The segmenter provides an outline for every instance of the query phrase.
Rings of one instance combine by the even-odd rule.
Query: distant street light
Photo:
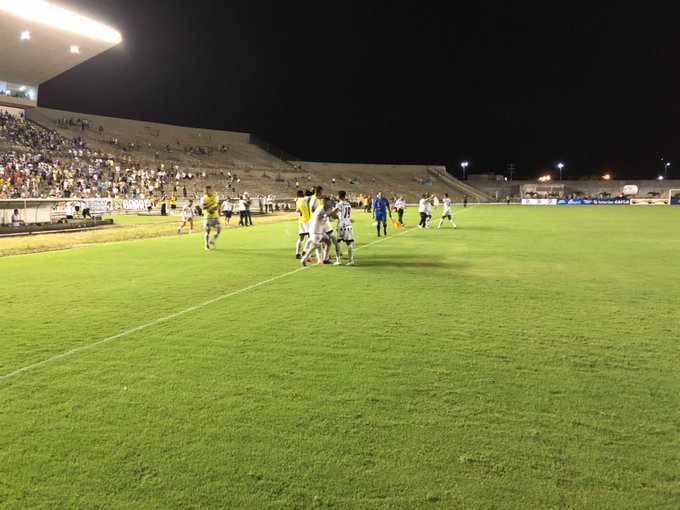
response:
[[[665,162],[664,167],[664,179],[667,179],[667,175],[668,167],[672,166],[671,165],[671,162]]]
[[[561,162],[556,165],[559,170],[559,179],[561,182],[562,178],[562,171],[565,165]]]
[[[664,180],[664,176],[660,175],[659,174],[658,179],[659,181],[663,181]]]
[[[467,179],[466,178],[466,168],[468,167],[469,163],[470,162],[464,161],[459,165],[462,167],[463,173],[463,180]]]
[[[603,175],[603,180],[611,180],[611,175],[607,173],[608,174]]]

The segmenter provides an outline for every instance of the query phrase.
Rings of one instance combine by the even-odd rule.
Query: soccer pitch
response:
[[[0,508],[448,508],[680,508],[680,311],[680,207],[555,207],[475,206],[454,215],[460,228],[415,229],[417,211],[408,209],[405,229],[393,230],[378,242],[369,216],[355,210],[356,267],[300,266],[293,256],[298,224],[290,222],[223,231],[217,250],[203,251],[201,234],[172,236],[1,258],[3,312],[0,316]]]

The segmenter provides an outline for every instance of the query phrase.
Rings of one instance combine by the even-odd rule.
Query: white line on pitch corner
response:
[[[212,304],[219,301],[248,291],[286,277],[315,266],[299,267],[299,268],[245,287],[216,297],[185,309],[160,318],[88,344],[68,350],[45,359],[19,368],[7,373],[0,375],[0,380],[5,380],[25,372],[96,347],[105,344],[109,343],[132,334],[179,317]],[[414,229],[409,229],[389,237],[384,237],[357,248],[357,250],[368,247],[382,241],[405,234]]]

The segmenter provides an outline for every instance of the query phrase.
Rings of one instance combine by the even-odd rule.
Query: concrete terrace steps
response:
[[[55,129],[63,136],[70,139],[80,136],[85,140],[90,148],[106,152],[127,154],[150,166],[162,162],[168,165],[177,165],[192,169],[197,169],[208,163],[218,164],[228,169],[249,167],[288,170],[292,169],[290,164],[273,156],[250,142],[250,135],[246,133],[191,128],[109,117],[38,108],[28,111],[28,119],[47,129]],[[90,121],[90,128],[83,130],[79,127],[62,126],[57,123],[60,118],[80,118]],[[184,147],[193,147],[212,149],[212,154],[194,154],[184,151]],[[123,147],[127,148],[130,141],[136,145],[133,151],[123,151]],[[109,144],[110,137],[116,137],[119,141],[118,146]],[[98,126],[104,127],[103,133],[99,135]],[[219,150],[221,146],[226,146],[226,151]],[[155,151],[159,151],[159,158],[155,157]],[[171,152],[167,150],[169,145]]]
[[[493,202],[496,200],[489,195],[472,187],[443,171],[433,168],[428,168],[428,172],[437,179],[447,184],[451,187],[464,195],[466,194],[474,198],[480,202]]]

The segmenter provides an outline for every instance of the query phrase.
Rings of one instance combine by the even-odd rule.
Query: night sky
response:
[[[662,167],[659,157],[679,158],[669,175],[680,177],[680,125],[680,2],[472,1],[336,1],[236,0],[176,2],[144,0],[76,0],[69,2],[122,32],[123,44],[40,86],[40,106],[191,126],[251,132],[303,159],[324,161],[445,164],[458,172],[460,160],[470,160],[469,172],[505,172],[508,162],[517,164],[516,177],[534,177],[564,160],[566,178],[611,171],[616,178],[657,177]]]

